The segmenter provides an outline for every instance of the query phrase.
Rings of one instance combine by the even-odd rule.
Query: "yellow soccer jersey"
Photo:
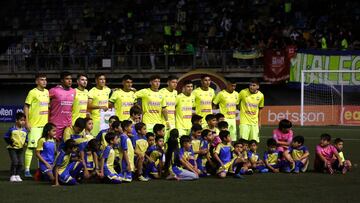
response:
[[[140,154],[144,156],[148,147],[148,143],[146,139],[142,138],[140,138],[136,140],[135,152],[138,154]]]
[[[110,92],[111,94],[111,89],[107,87],[105,87],[101,90],[95,87],[94,87],[89,91],[88,96],[89,97],[87,98],[92,99],[92,104],[96,106],[104,106],[108,107],[108,103]],[[95,110],[91,110],[91,118],[94,120],[99,120],[100,118],[100,109],[93,109]]]
[[[259,90],[257,93],[253,94],[250,92],[248,88],[242,90],[239,94],[240,112],[240,123],[243,124],[257,125],[258,123],[258,118],[259,108],[265,107],[264,106],[264,96]]]
[[[195,104],[196,114],[200,115],[201,116],[205,119],[205,118],[208,114],[212,114],[212,102],[215,97],[215,90],[209,87],[209,89],[210,90],[206,91],[203,90],[199,87],[195,89],[192,94],[194,95],[195,99]]]
[[[16,126],[12,126],[5,135],[4,138],[7,139],[11,140],[12,144],[7,146],[7,148],[14,149],[22,149],[27,141],[27,130],[24,128],[20,128],[19,130]]]
[[[83,90],[83,91],[76,88],[75,90],[76,92],[73,104],[72,113],[72,124],[74,124],[77,118],[86,118],[87,109],[88,99],[88,90]]]
[[[235,92],[230,93],[225,90],[223,90],[217,94],[213,102],[214,104],[219,105],[219,107],[220,113],[221,113],[228,119],[234,119],[236,116],[236,108],[239,103],[239,99],[238,92],[234,91]]]
[[[29,92],[26,98],[25,103],[25,104],[29,105],[29,116],[28,120],[31,127],[43,127],[48,121],[48,116],[49,104],[50,100],[49,97],[49,93],[47,89],[45,89],[42,91],[36,88],[35,88],[30,91]]]
[[[125,92],[124,90],[120,89],[118,90],[116,90],[112,95],[109,101],[114,104],[115,110],[115,114],[119,117],[120,121],[127,120],[130,118],[130,109],[134,104],[136,101],[135,93],[133,91]]]
[[[193,151],[196,152],[200,150],[200,148],[201,140],[199,139],[192,139],[191,143]],[[198,157],[198,154],[195,154],[194,157],[195,161]]]
[[[166,104],[161,93],[159,91],[157,92],[153,91],[149,88],[147,88],[139,91],[135,93],[136,98],[142,98],[143,122],[146,124],[152,124],[163,123],[161,113],[163,107],[166,107]]]
[[[195,98],[192,94],[189,96],[187,96],[182,93],[178,95],[176,99],[176,128],[179,129],[191,129],[192,125],[191,121],[192,115],[192,109],[194,106],[195,102]]]
[[[167,88],[162,88],[160,91],[165,101],[166,107],[168,114],[168,120],[171,125],[175,126],[175,108],[177,95],[177,91],[175,90],[174,89],[171,93]],[[165,124],[166,122],[164,118],[161,119],[163,119],[163,123]]]

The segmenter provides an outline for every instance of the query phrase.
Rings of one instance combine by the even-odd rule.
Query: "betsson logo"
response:
[[[282,120],[283,119],[287,119],[291,121],[292,122],[300,122],[301,117],[299,112],[291,112],[288,110],[285,111],[287,112],[272,112],[270,108],[268,111],[268,117],[267,115],[268,122],[278,122]],[[321,112],[304,112],[303,116],[304,122],[324,122],[325,120],[325,113]]]

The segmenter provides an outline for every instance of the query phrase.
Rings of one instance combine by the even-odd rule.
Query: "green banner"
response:
[[[304,70],[334,70],[332,71],[341,70],[348,71],[352,70],[356,70],[357,72],[338,73],[338,72],[329,73],[319,72],[313,73],[315,72],[307,73],[305,75],[305,82],[308,83],[329,84],[336,85],[360,85],[360,51],[303,51],[297,53],[295,58],[291,59],[290,70],[290,82],[301,82],[301,71]]]

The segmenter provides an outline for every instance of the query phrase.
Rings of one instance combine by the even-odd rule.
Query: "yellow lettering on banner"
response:
[[[347,120],[351,120],[352,118],[352,113],[350,111],[346,111],[344,114],[344,118]]]
[[[356,120],[360,120],[360,111],[355,111],[353,114],[353,119]]]

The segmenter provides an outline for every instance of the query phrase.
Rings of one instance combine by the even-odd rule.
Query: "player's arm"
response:
[[[317,151],[316,153],[318,157],[319,157],[321,161],[323,161],[325,165],[328,163],[327,159],[319,152]]]
[[[127,170],[130,171],[131,169],[129,158],[128,154],[128,150],[123,150],[123,157],[125,160],[127,164]]]
[[[105,106],[101,106],[95,105],[93,103],[93,99],[91,98],[88,99],[88,104],[87,108],[90,110],[102,109],[106,111],[106,110],[109,108]]]
[[[84,167],[84,176],[85,178],[89,178],[90,176],[90,174],[86,166],[85,157],[85,153],[82,149],[80,152],[80,159],[82,160],[80,160]]]
[[[193,165],[190,164],[189,161],[186,160],[185,157],[182,156],[180,160],[182,166],[184,166],[184,168],[189,170],[195,173],[196,173],[198,172],[194,169]]]
[[[100,172],[99,176],[102,177],[104,176],[104,169],[105,159],[106,158],[102,157],[100,163]]]
[[[170,128],[170,125],[168,119],[168,111],[166,107],[162,107],[162,111],[161,112],[163,116],[166,123],[166,127],[169,131]]]
[[[290,156],[289,150],[285,150],[283,154],[286,160],[287,160],[292,163],[294,163],[294,161],[291,155]]]
[[[298,159],[301,160],[308,158],[310,154],[308,150],[306,150],[303,155]]]
[[[13,145],[13,141],[11,137],[12,135],[11,129],[9,129],[7,133],[4,135],[4,139],[7,144],[11,146]]]
[[[219,157],[217,152],[216,151],[213,155],[215,159],[221,166],[222,168],[224,165],[220,158]]]
[[[52,167],[41,155],[41,151],[37,149],[35,152],[36,156],[39,160],[41,162],[45,164],[48,169],[52,169]]]
[[[24,105],[24,113],[26,117],[25,118],[25,124],[27,129],[30,130],[31,130],[31,126],[29,122],[29,111],[30,105],[26,103]]]
[[[338,165],[339,167],[343,165],[341,158],[339,155],[339,154],[335,149],[334,154],[335,158],[336,157],[338,161]]]

